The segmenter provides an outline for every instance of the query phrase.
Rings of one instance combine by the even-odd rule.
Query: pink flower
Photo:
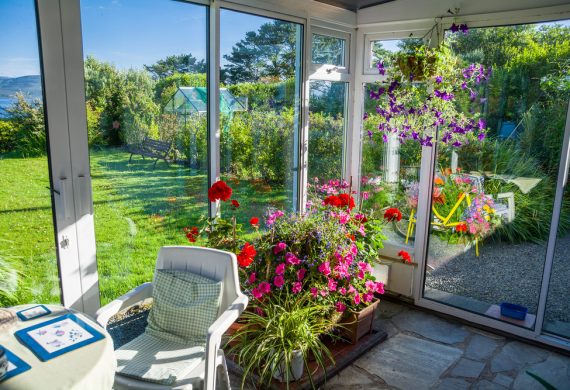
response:
[[[302,283],[300,282],[295,282],[293,283],[292,292],[295,294],[299,293],[302,289]]]
[[[256,299],[260,299],[263,295],[263,294],[258,287],[252,289],[252,294]]]
[[[376,289],[375,291],[380,294],[384,294],[385,292],[384,287],[384,283],[380,282],[377,282],[376,285]]]
[[[374,297],[374,294],[371,292],[369,292],[362,295],[362,300],[367,303],[372,301]]]
[[[286,244],[283,242],[279,242],[278,244],[273,247],[273,253],[276,255],[285,250],[286,248]]]
[[[375,291],[376,289],[376,283],[373,281],[369,280],[365,282],[365,286],[368,292],[369,291]]]
[[[264,316],[264,312],[263,311],[260,307],[256,307],[255,310],[256,314],[260,316]]]
[[[255,282],[256,280],[256,274],[257,273],[253,272],[249,275],[248,282],[250,284],[251,284]]]
[[[365,274],[364,271],[361,270],[361,272],[360,270],[357,276],[359,280],[360,278],[361,280],[365,278]]]
[[[357,247],[353,242],[350,247],[350,253],[353,255],[357,255],[358,253],[358,249]]]
[[[345,294],[346,296],[346,288],[342,287],[338,290],[340,294],[344,296]]]
[[[275,272],[278,275],[283,275],[283,274],[285,270],[285,263],[281,263],[276,267]]]
[[[296,257],[293,253],[289,252],[285,255],[285,259],[287,263],[288,264],[292,265],[296,265],[300,264],[301,260]]]
[[[358,262],[358,266],[361,271],[365,272],[369,272],[371,271],[371,267],[370,264],[360,261],[362,262]]]
[[[369,198],[369,192],[365,192],[367,191],[363,192],[362,191],[362,195],[361,193],[363,200],[368,200]]]
[[[280,288],[282,287],[284,283],[284,279],[283,276],[279,275],[278,275],[274,278],[273,283],[276,287]]]
[[[346,309],[346,305],[345,305],[341,302],[337,302],[335,306],[336,307],[336,311],[341,313],[345,311]]]
[[[265,281],[263,282],[261,282],[258,286],[259,290],[264,294],[266,294],[270,293],[271,289],[271,284]]]
[[[363,237],[366,236],[365,229],[364,225],[363,224],[359,227],[358,231]]]
[[[356,303],[356,305],[360,304],[360,296],[357,292],[357,294],[355,294],[353,300],[355,305]]]
[[[351,285],[349,285],[348,293],[351,294],[352,294],[356,293],[356,289]]]
[[[328,287],[329,291],[336,291],[337,287],[337,282],[332,279],[329,279],[328,282]]]
[[[297,279],[298,281],[302,281],[303,280],[305,276],[306,270],[305,268],[302,268],[297,271]]]
[[[320,295],[324,297],[326,297],[328,295],[328,291],[324,289],[320,290]]]
[[[328,261],[323,263],[318,267],[319,273],[320,271],[323,275],[328,276],[331,272],[330,268],[330,264]]]
[[[267,226],[269,226],[273,225],[278,218],[284,215],[284,212],[280,210],[277,210],[269,215],[266,221]]]
[[[313,287],[310,290],[311,295],[312,293],[313,298],[316,298],[318,294],[318,292],[317,288]]]

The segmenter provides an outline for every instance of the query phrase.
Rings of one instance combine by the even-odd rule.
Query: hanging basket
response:
[[[413,81],[424,81],[426,76],[429,77],[434,76],[435,72],[435,67],[436,57],[432,55],[430,56],[423,56],[419,57],[415,55],[397,57],[396,63],[403,75],[407,78],[408,80],[413,73]]]

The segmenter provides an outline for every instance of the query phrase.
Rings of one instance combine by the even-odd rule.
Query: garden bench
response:
[[[143,141],[139,144],[128,145],[128,150],[131,154],[129,160],[130,164],[133,155],[141,155],[144,159],[145,157],[154,158],[155,160],[153,167],[154,170],[158,161],[163,160],[168,164],[167,157],[172,147],[172,143],[164,141],[157,140],[145,137]]]

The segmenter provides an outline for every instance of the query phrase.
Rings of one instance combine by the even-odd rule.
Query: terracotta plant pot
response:
[[[375,299],[370,305],[357,312],[351,311],[347,311],[339,323],[342,325],[341,336],[349,340],[352,344],[356,344],[358,340],[372,331],[375,313],[375,311],[380,301],[379,299]]]

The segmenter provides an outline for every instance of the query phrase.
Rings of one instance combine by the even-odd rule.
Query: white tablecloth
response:
[[[31,350],[19,342],[14,335],[16,331],[54,318],[70,311],[58,305],[45,305],[51,310],[51,314],[35,319],[27,321],[16,320],[13,324],[0,328],[0,345],[4,346],[30,365],[32,369],[1,382],[0,389],[5,390],[32,390],[39,389],[43,390],[60,389],[94,390],[111,389],[113,384],[116,367],[112,340],[109,334],[96,323],[83,314],[73,311],[75,315],[105,335],[104,339],[69,352],[44,362],[38,359]],[[22,305],[11,309],[17,311],[36,305]]]

